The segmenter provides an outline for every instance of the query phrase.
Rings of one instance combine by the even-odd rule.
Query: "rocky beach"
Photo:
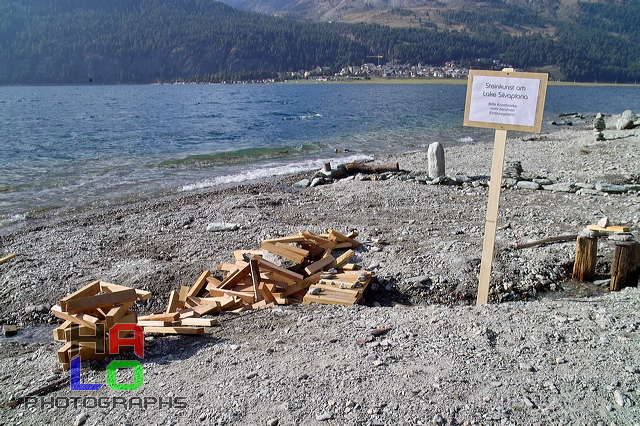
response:
[[[521,247],[524,243],[575,234],[606,217],[612,225],[629,226],[636,241],[640,222],[640,127],[617,130],[620,111],[605,116],[604,140],[596,140],[591,117],[574,114],[558,119],[555,131],[538,134],[509,133],[490,293],[488,306],[475,306],[493,144],[476,142],[445,148],[446,180],[428,178],[427,150],[375,159],[375,164],[399,163],[400,171],[335,179],[313,187],[293,187],[309,174],[243,185],[189,192],[109,207],[46,211],[31,216],[21,228],[0,230],[0,257],[15,252],[16,256],[0,266],[0,323],[20,326],[16,337],[0,337],[0,424],[193,424],[292,425],[543,424],[640,425],[640,291],[636,288],[607,293],[614,243],[606,238],[599,239],[595,282],[571,281],[576,240]],[[294,305],[217,316],[220,326],[208,328],[204,336],[148,337],[143,361],[145,384],[137,391],[70,391],[67,372],[61,372],[50,330],[60,322],[48,312],[61,298],[95,279],[150,291],[155,297],[134,307],[143,314],[163,310],[168,292],[193,283],[202,271],[231,260],[233,250],[258,248],[263,240],[305,231],[323,232],[327,229],[359,232],[355,263],[377,275],[360,306]],[[107,361],[86,363],[84,383],[104,383]],[[227,230],[216,230],[212,223],[235,224]],[[98,397],[110,402],[100,407],[93,403]],[[131,402],[151,398],[146,406]],[[163,396],[171,403],[157,404]]]

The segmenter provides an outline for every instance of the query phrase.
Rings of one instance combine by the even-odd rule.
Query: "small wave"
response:
[[[319,169],[319,165],[332,160],[333,159],[314,159],[296,163],[292,163],[283,165],[275,164],[267,164],[257,169],[236,174],[221,176],[192,184],[182,186],[182,191],[189,191],[218,186],[226,184],[237,183],[268,178],[271,177],[287,175]],[[373,160],[373,157],[365,155],[354,155],[340,159],[342,163],[346,163],[369,160]]]
[[[264,147],[248,148],[224,152],[208,154],[193,155],[180,159],[167,160],[159,163],[159,167],[180,167],[197,166],[202,167],[213,166],[223,164],[238,164],[273,158],[292,156],[296,156],[321,150],[326,147],[320,144],[303,144],[296,146],[270,147]]]
[[[14,223],[21,222],[26,220],[26,215],[24,214],[15,214],[15,215],[8,217],[0,217],[0,227],[6,226]]]
[[[465,143],[470,143],[476,141],[471,137],[463,137],[458,139],[458,142]]]

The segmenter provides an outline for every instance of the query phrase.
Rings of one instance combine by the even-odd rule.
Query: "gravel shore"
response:
[[[391,424],[640,424],[640,293],[636,287],[617,293],[605,293],[614,245],[603,238],[599,241],[596,283],[570,281],[575,245],[573,241],[518,249],[515,245],[553,236],[575,234],[606,216],[612,224],[630,226],[638,240],[640,197],[637,187],[640,163],[640,129],[605,131],[605,141],[595,141],[589,116],[553,132],[538,134],[509,133],[506,161],[520,161],[523,180],[564,184],[544,189],[526,189],[508,181],[502,191],[489,306],[475,307],[492,149],[490,142],[445,148],[449,184],[434,184],[426,179],[427,151],[376,159],[379,164],[398,162],[403,172],[379,176],[374,180],[361,176],[311,188],[291,188],[302,176],[207,191],[186,193],[117,206],[42,214],[21,228],[0,235],[0,257],[12,252],[18,255],[0,267],[0,323],[24,326],[15,338],[0,337],[0,403],[16,400],[48,384],[61,382],[32,400],[1,408],[0,424],[236,424],[240,425]],[[58,321],[47,312],[61,297],[96,279],[151,291],[156,296],[135,308],[144,314],[165,308],[168,292],[193,283],[202,271],[231,260],[233,249],[258,249],[263,239],[304,231],[323,232],[328,228],[359,232],[356,262],[377,275],[360,306],[286,306],[219,316],[220,325],[200,337],[149,337],[143,364],[146,382],[138,391],[72,391],[58,365],[50,330]],[[172,406],[90,407],[85,397],[134,398],[170,398]],[[83,383],[104,383],[107,361],[88,363]],[[207,224],[214,222],[237,223],[238,230],[208,233]],[[74,407],[47,406],[52,397],[63,406],[69,396],[81,397]],[[388,333],[373,338],[370,331],[388,328]],[[616,116],[608,116],[608,129],[615,129]]]

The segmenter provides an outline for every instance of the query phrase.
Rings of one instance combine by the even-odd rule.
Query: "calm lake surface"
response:
[[[63,206],[69,207],[151,196],[172,191],[186,191],[300,171],[319,169],[325,160],[336,164],[391,153],[415,151],[436,140],[446,145],[492,140],[493,130],[462,127],[466,85],[267,84],[259,85],[81,86],[77,87],[0,87],[0,226],[23,220],[31,213]],[[603,87],[549,86],[546,99],[545,123],[566,112],[618,114],[628,108],[640,113],[640,87]],[[336,154],[335,149],[349,152]]]

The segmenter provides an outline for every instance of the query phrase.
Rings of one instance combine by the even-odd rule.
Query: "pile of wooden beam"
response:
[[[358,271],[356,265],[348,262],[355,254],[354,250],[361,244],[355,239],[356,233],[345,235],[330,229],[324,235],[306,231],[293,235],[263,241],[261,248],[257,250],[234,250],[235,263],[225,263],[218,265],[217,270],[223,273],[221,279],[214,278],[210,271],[204,271],[192,287],[181,287],[180,292],[172,291],[166,313],[144,319],[166,321],[165,326],[171,326],[170,321],[174,319],[185,324],[184,320],[222,311],[237,311],[245,309],[259,309],[271,306],[313,302],[329,304],[351,305],[357,303],[373,277],[373,273],[366,271]],[[268,256],[274,257],[282,262],[267,261]],[[145,326],[145,331],[153,331]],[[285,268],[282,263],[289,264]]]
[[[108,355],[109,331],[117,323],[132,324],[137,323],[137,314],[130,309],[136,301],[143,301],[152,297],[150,292],[99,281],[94,281],[60,300],[60,304],[52,307],[51,312],[65,322],[53,331],[54,340],[65,343],[57,352],[59,360],[65,370],[70,369],[70,360],[80,354],[82,360],[101,359]]]

